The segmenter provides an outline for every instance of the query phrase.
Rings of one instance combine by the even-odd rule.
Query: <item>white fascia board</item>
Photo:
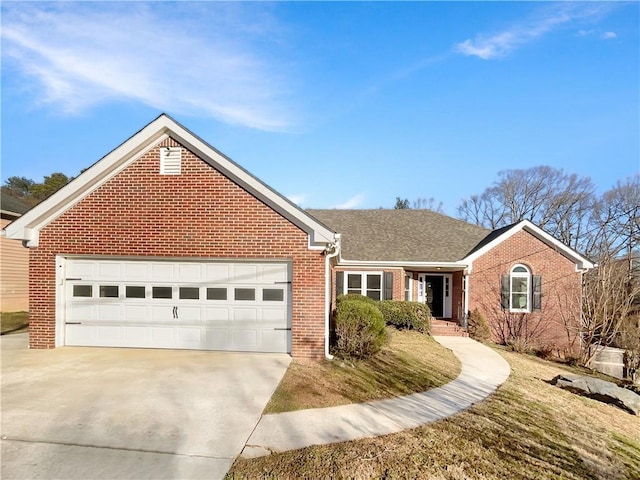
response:
[[[23,240],[30,246],[37,246],[37,231],[64,212],[155,145],[170,136],[178,141],[269,206],[307,233],[309,237],[309,247],[313,249],[321,249],[336,241],[335,233],[317,221],[252,175],[170,118],[163,114],[93,165],[85,172],[54,194],[5,228],[7,238]]]
[[[169,122],[167,126],[175,136],[177,140],[197,155],[205,160],[230,179],[244,188],[263,202],[303,230],[309,235],[309,247],[324,247],[328,244],[336,242],[335,233],[284,197],[269,187],[260,180],[183,127],[167,117],[161,117],[164,121]]]
[[[77,203],[105,182],[138,158],[154,145],[168,137],[164,131],[153,127],[156,122],[153,122],[90,167],[82,174],[9,225],[6,229],[8,238],[26,241],[28,246],[37,246],[37,233],[43,227]]]
[[[594,268],[594,264],[588,259],[564,244],[545,231],[528,220],[523,220],[511,228],[480,249],[462,260],[471,264],[475,260],[489,251],[518,232],[523,230],[533,235],[566,257],[574,261],[577,271]]]
[[[341,258],[339,261],[337,266],[346,266],[353,267],[374,268],[378,267],[385,268],[426,269],[448,269],[452,271],[462,270],[470,265],[466,262],[429,262],[407,261],[369,261],[347,260]]]

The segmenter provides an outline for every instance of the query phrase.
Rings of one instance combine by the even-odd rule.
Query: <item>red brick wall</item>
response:
[[[470,278],[469,308],[472,312],[476,308],[490,321],[496,342],[501,340],[499,333],[508,323],[512,325],[522,319],[528,323],[528,336],[532,338],[534,344],[540,347],[550,347],[562,354],[572,352],[577,346],[577,335],[580,316],[581,274],[575,271],[574,263],[532,235],[524,231],[520,231],[515,234],[473,262]],[[528,267],[533,275],[542,275],[542,310],[529,313],[524,317],[501,310],[500,291],[501,275],[508,274],[513,266],[520,263]]]
[[[461,316],[464,315],[464,308],[463,285],[463,271],[452,272],[452,319],[456,321],[460,322]]]
[[[324,257],[321,251],[309,251],[307,234],[224,176],[186,149],[182,153],[182,175],[159,175],[159,146],[179,146],[174,140],[168,139],[144,155],[41,230],[39,247],[30,251],[30,343],[32,348],[53,348],[55,340],[55,255],[93,255],[207,258],[281,259],[293,261],[292,296],[292,356],[320,358],[324,353]]]

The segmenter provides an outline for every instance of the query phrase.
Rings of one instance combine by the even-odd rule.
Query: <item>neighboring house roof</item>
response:
[[[309,209],[308,212],[324,224],[341,234],[341,258],[345,260],[392,262],[455,262],[461,260],[480,242],[491,232],[487,229],[426,209],[327,210]]]
[[[4,192],[0,192],[0,210],[3,217],[11,217],[16,218],[27,212],[31,207],[25,203],[21,200],[10,195]]]
[[[162,114],[141,130],[97,162],[57,192],[36,206],[6,228],[6,237],[26,241],[28,246],[38,246],[39,230],[125,168],[146,152],[167,138],[172,138],[227,177],[250,193],[308,234],[310,248],[325,249],[327,244],[335,242],[335,233],[307,213],[178,123],[166,114]]]

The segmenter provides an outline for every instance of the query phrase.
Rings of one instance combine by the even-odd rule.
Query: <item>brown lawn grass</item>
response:
[[[369,360],[345,361],[340,360],[317,362],[293,361],[268,405],[265,409],[265,413],[275,413],[310,408],[316,408],[356,403],[424,391],[447,383],[455,378],[460,372],[460,362],[451,352],[426,335],[411,331],[388,328],[391,339],[379,354]]]
[[[250,460],[237,460],[228,475],[232,478],[398,478],[465,479],[640,479],[640,418],[608,405],[569,393],[547,383],[557,374],[575,369],[529,356],[509,352],[499,349],[499,353],[511,364],[512,372],[506,383],[489,399],[449,419],[392,435],[338,444],[311,447]]]
[[[0,322],[1,334],[3,335],[7,334],[20,333],[28,331],[29,323],[29,312],[2,312],[0,315]]]

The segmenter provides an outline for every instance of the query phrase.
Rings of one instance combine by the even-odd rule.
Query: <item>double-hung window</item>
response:
[[[379,272],[345,272],[346,277],[344,293],[351,294],[359,294],[377,300],[382,300],[382,274]]]
[[[522,265],[517,265],[512,268],[510,276],[510,310],[517,312],[527,312],[531,310],[530,289],[531,276],[529,270]]]
[[[501,287],[501,298],[502,308],[511,312],[518,313],[527,313],[541,308],[541,276],[532,275],[529,268],[520,264],[513,266],[508,275],[503,275]]]

